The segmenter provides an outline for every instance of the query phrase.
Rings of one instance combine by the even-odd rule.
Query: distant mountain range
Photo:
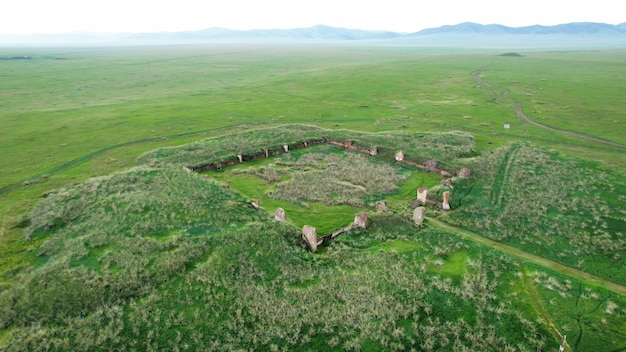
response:
[[[435,28],[425,29],[415,33],[401,33],[386,31],[374,31],[340,28],[321,25],[307,28],[287,29],[234,30],[217,27],[194,31],[138,33],[88,33],[9,35],[0,35],[0,46],[53,45],[141,45],[213,43],[250,42],[330,42],[353,41],[384,41],[430,45],[453,45],[470,46],[478,43],[484,45],[522,44],[575,43],[597,44],[606,43],[617,45],[626,44],[626,22],[616,25],[602,23],[584,22],[570,23],[551,26],[538,25],[522,27],[509,27],[497,24],[482,25],[475,23],[467,22],[454,25],[448,25]]]

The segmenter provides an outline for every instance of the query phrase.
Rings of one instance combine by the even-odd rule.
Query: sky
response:
[[[515,27],[538,24],[549,25],[572,22],[600,22],[615,24],[626,22],[626,0],[612,0],[575,1],[569,0],[428,0],[216,0],[9,0],[0,5],[0,34],[61,33],[74,32],[166,32],[220,27],[243,30],[254,29],[303,28],[320,24],[354,29],[383,30],[410,33],[423,29],[464,22],[487,24],[495,23]]]

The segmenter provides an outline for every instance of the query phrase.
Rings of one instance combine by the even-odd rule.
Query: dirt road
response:
[[[626,286],[607,280],[585,272],[569,267],[546,258],[523,251],[520,249],[483,237],[473,232],[461,229],[434,218],[427,218],[429,224],[465,238],[481,243],[497,250],[508,254],[522,261],[529,262],[557,271],[563,274],[579,280],[599,286],[618,294],[626,296]]]

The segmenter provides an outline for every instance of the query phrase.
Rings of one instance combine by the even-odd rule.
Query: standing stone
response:
[[[416,224],[416,225],[421,226],[423,222],[425,214],[425,208],[420,206],[420,207],[415,208],[414,212],[413,213],[413,219]]]
[[[255,209],[259,209],[260,205],[260,203],[258,199],[253,200],[250,204]]]
[[[449,191],[445,191],[443,194],[443,201],[442,206],[443,210],[450,210],[449,200],[450,198],[450,193]]]
[[[404,153],[401,151],[400,151],[395,154],[395,159],[398,163],[399,162],[404,160]]]
[[[269,150],[267,149],[263,149],[264,155],[266,158],[269,157]]]
[[[369,155],[374,156],[376,156],[378,153],[377,147],[375,146],[374,146],[369,149]]]
[[[462,168],[458,173],[458,177],[469,178],[471,175],[471,169],[467,168]]]
[[[302,231],[302,237],[308,245],[310,247],[311,251],[316,252],[317,248],[317,237],[316,228],[306,225],[304,225]]]
[[[287,144],[283,145],[283,148],[284,152],[288,152],[289,150],[289,148]]]
[[[384,200],[383,200],[376,202],[376,207],[379,211],[384,212],[389,212],[389,208]]]
[[[369,220],[368,214],[365,212],[361,212],[355,216],[354,223],[354,224],[358,226],[358,227],[367,228]]]
[[[427,170],[431,170],[431,171],[436,169],[438,165],[438,161],[433,159],[426,161],[426,165],[425,165]]]
[[[352,146],[352,141],[348,140],[344,141],[344,147],[349,148],[353,147]]]
[[[240,163],[244,162],[243,161],[242,158],[242,154],[237,154],[237,158],[239,162]]]
[[[424,187],[419,187],[417,193],[417,198],[422,204],[426,204],[427,200],[428,188]]]
[[[308,146],[308,142],[306,141],[304,141],[303,144],[306,149]]]
[[[286,214],[284,210],[284,209],[279,207],[279,208],[276,209],[275,214],[275,220],[282,221],[280,222],[285,222],[286,220]]]

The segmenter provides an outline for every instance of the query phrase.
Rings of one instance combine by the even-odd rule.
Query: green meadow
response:
[[[235,45],[102,48],[0,48],[0,59],[28,55],[31,60],[0,60],[0,351],[59,350],[280,350],[557,351],[563,335],[567,335],[566,351],[617,351],[625,349],[626,268],[626,139],[624,50],[521,51],[515,56],[496,49],[455,49],[384,45]],[[363,210],[369,214],[370,226],[347,231],[312,253],[299,235],[303,225],[315,226],[320,237],[347,225]],[[378,147],[374,156],[326,143],[232,165],[238,154],[246,157],[324,138],[334,141],[351,141],[360,148]],[[470,178],[454,178],[450,187],[439,184],[447,177],[394,161],[396,151],[403,151],[407,160],[422,164],[433,158],[454,175],[462,168],[472,169]],[[411,219],[418,186],[430,189],[424,225],[418,227]],[[442,212],[436,204],[445,190],[451,192],[451,212]],[[273,220],[277,206],[286,210],[287,222]],[[188,171],[202,165],[221,165],[217,170]],[[385,200],[391,211],[378,211],[375,203]],[[256,198],[261,208],[249,205]]]

